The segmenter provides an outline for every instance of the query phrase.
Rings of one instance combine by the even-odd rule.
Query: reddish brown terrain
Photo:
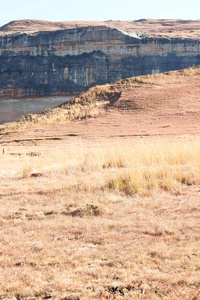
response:
[[[112,141],[138,138],[151,137],[185,138],[191,136],[198,136],[200,133],[199,119],[200,109],[200,85],[199,81],[200,75],[200,68],[196,68],[181,71],[177,71],[161,74],[145,76],[120,81],[113,86],[108,84],[107,86],[121,93],[119,99],[104,110],[101,116],[85,120],[65,123],[60,125],[53,122],[53,126],[41,128],[37,128],[32,127],[25,130],[19,130],[2,134],[0,142],[3,147],[24,145],[26,150],[29,144],[32,146],[31,140],[36,139],[41,139],[40,144],[49,145],[57,145],[57,141],[53,138],[59,138],[59,145],[65,145],[78,140],[82,142],[93,142],[102,140],[104,142],[112,143]],[[8,129],[14,125],[8,123]],[[0,128],[4,129],[7,125],[2,125]],[[36,126],[40,127],[40,121]],[[27,138],[31,142],[26,142]]]
[[[163,299],[167,300],[200,299],[200,225],[199,221],[200,201],[200,67],[185,70],[126,79],[110,85],[96,87],[53,110],[37,116],[31,116],[20,122],[1,125],[0,145],[1,149],[0,162],[0,199],[0,299],[120,299]],[[101,100],[103,104],[95,113],[96,117],[79,120],[77,109],[83,109]],[[74,111],[75,121],[69,122],[66,118],[70,112]]]
[[[23,20],[13,21],[5,25],[0,28],[0,33],[4,34],[20,32],[20,33],[25,32],[29,33],[39,31],[52,31],[79,27],[92,26],[106,26],[114,28],[121,30],[139,33],[150,36],[165,36],[185,38],[186,37],[190,38],[199,39],[200,37],[200,20],[171,20],[165,19],[161,20],[147,19],[140,19],[142,20],[124,21],[116,21],[112,20],[104,21],[75,21],[53,22],[38,20]]]

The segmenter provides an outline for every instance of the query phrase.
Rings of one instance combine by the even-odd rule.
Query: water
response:
[[[45,109],[52,108],[61,104],[73,97],[74,96],[63,97],[65,96],[53,96],[55,97],[50,97],[30,99],[31,98],[23,99],[16,99],[4,100],[0,100],[0,124],[8,122],[14,121],[20,118],[22,115],[25,116],[30,113],[33,114],[43,112]]]

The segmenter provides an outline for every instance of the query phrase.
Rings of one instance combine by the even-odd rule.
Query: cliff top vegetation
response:
[[[166,19],[162,20],[150,19],[145,19],[129,21],[112,20],[104,21],[75,21],[55,22],[51,22],[39,20],[28,20],[21,20],[13,21],[5,25],[0,28],[0,34],[3,35],[15,33],[31,33],[39,31],[51,31],[81,27],[92,26],[102,26],[102,25],[130,32],[134,32],[153,37],[172,37],[185,38],[200,39],[200,20],[171,20]]]

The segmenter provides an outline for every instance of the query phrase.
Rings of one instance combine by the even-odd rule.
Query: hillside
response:
[[[0,245],[0,299],[40,300],[45,299],[65,300],[112,299],[162,299],[171,300],[200,299],[200,228],[199,223],[200,201],[200,125],[200,67],[183,70],[130,78],[110,84],[94,87],[58,107],[38,115],[30,115],[17,122],[0,125],[0,226],[1,230]]]
[[[129,135],[143,135],[182,134],[195,133],[199,134],[199,116],[200,108],[199,103],[200,85],[199,81],[200,75],[200,67],[160,74],[135,77],[115,82],[117,83],[94,87],[74,98],[57,108],[52,109],[38,115],[29,115],[27,118],[21,119],[21,122],[4,124],[0,126],[1,131],[11,130],[13,128],[19,128],[46,126],[55,125],[44,134],[55,134],[54,131],[61,136],[67,131],[73,132],[79,135],[85,135],[85,128],[87,128],[87,134],[98,136],[99,130],[101,136],[119,136],[122,131],[124,136]],[[81,122],[70,123],[68,122],[77,120],[84,120]],[[99,117],[92,121],[91,117]],[[65,124],[64,128],[58,124]]]

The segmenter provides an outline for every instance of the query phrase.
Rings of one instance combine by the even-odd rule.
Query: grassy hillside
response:
[[[95,87],[59,107],[39,115],[29,116],[22,121],[2,125],[0,139],[0,231],[0,299],[54,299],[58,300],[99,299],[162,299],[171,300],[200,299],[200,228],[199,223],[200,201],[200,131],[199,122],[200,68],[193,68],[187,70],[155,75],[143,76],[119,81],[111,85]]]
[[[185,113],[194,97],[198,96],[200,91],[199,79],[200,73],[200,68],[198,67],[191,68],[179,71],[175,71],[159,74],[136,77],[124,79],[112,84],[108,84],[91,88],[86,92],[81,94],[56,108],[48,109],[43,113],[34,115],[30,114],[26,117],[22,116],[18,122],[0,125],[0,131],[3,132],[8,130],[49,125],[56,124],[63,124],[66,122],[81,120],[93,117],[97,117],[108,112],[108,109],[116,109],[130,111],[134,112],[134,111],[143,109],[154,110],[162,110],[179,108],[179,113]],[[188,96],[190,97],[188,103]]]

